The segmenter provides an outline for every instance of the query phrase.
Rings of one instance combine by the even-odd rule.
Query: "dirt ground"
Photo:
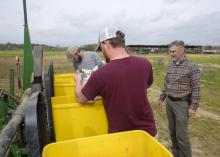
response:
[[[215,139],[216,137],[220,135],[219,133],[220,129],[220,115],[215,114],[211,112],[204,110],[201,108],[199,108],[195,116],[190,119],[189,127],[189,131],[192,148],[193,156],[196,157],[216,157],[220,155],[220,145],[219,138]],[[161,109],[158,108],[157,103],[157,99],[159,96],[160,92],[160,88],[156,86],[153,86],[149,91],[149,101],[150,99],[152,106],[153,104],[155,118],[156,122],[158,128],[159,136],[158,140],[167,148],[171,151],[171,143],[169,135],[168,126],[168,121],[167,123],[165,108]],[[219,135],[212,135],[211,131],[209,131],[213,129],[215,129],[217,134]],[[203,123],[199,123],[200,121],[204,121]],[[213,123],[213,124],[209,126],[209,123]],[[200,125],[202,126],[197,126]],[[201,128],[203,129],[198,129]]]

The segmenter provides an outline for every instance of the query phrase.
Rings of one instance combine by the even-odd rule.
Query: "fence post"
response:
[[[12,98],[14,95],[14,69],[10,69],[9,72],[9,92],[12,97],[11,98],[10,96],[9,98],[9,108],[12,109],[14,108],[14,102],[13,98]]]

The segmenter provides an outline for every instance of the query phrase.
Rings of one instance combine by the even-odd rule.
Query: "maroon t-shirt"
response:
[[[153,136],[155,136],[157,131],[156,128],[153,114],[152,109],[147,98],[147,88],[152,84],[153,80],[152,68],[150,62],[143,58],[139,57],[130,56],[122,59],[117,59],[111,61],[107,64],[93,73],[87,83],[82,90],[83,95],[89,100],[93,100],[97,95],[102,96],[104,102],[104,106],[106,111],[110,133],[117,132],[132,130],[144,130]]]

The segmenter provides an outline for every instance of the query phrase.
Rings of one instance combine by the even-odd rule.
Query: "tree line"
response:
[[[24,44],[19,44],[13,43],[7,42],[9,43],[0,43],[0,50],[17,50],[22,49],[24,48]],[[32,44],[32,48],[35,46],[43,46],[41,47],[45,50],[52,51],[57,51],[64,50],[67,48],[65,47],[61,47],[57,45],[58,46],[51,46],[44,44]]]

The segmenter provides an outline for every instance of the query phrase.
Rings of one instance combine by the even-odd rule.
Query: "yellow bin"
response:
[[[76,103],[77,101],[77,97],[76,99],[75,93],[74,95],[60,96],[53,97],[51,98],[52,104],[53,105],[59,104],[63,104]]]
[[[66,73],[64,74],[54,74],[54,86],[55,96],[61,96],[70,95],[74,95],[75,89],[75,73]]]
[[[54,74],[54,84],[59,83],[74,83],[75,85],[75,78],[74,80],[75,74],[76,73],[67,73],[63,74]]]
[[[43,157],[172,157],[172,154],[163,146],[156,140],[147,133],[143,131],[137,130],[133,131],[123,132],[118,133],[102,135],[72,140],[70,140],[49,144],[43,148]]]
[[[59,96],[74,95],[75,93],[75,84],[73,83],[69,84],[63,83],[54,83],[54,92],[55,96]]]
[[[73,139],[78,138],[92,136],[103,134],[106,134],[108,131],[108,127],[107,120],[102,101],[94,101],[96,102],[85,104],[83,105],[78,103],[64,104],[58,104],[55,102],[53,102],[52,107],[54,125],[55,135],[56,141],[61,141],[69,139]]]

